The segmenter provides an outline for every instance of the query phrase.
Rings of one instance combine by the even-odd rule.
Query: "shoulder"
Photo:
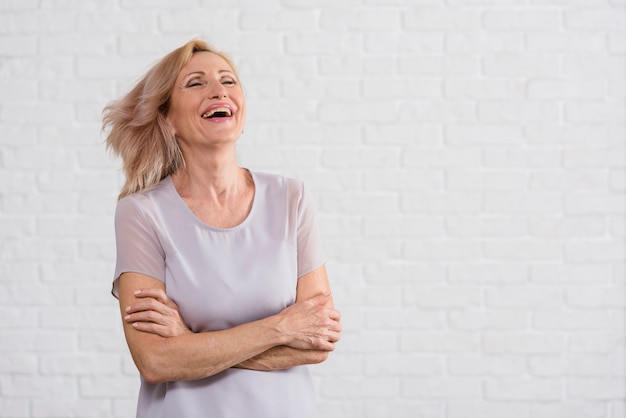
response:
[[[171,195],[168,185],[172,181],[167,177],[155,185],[147,189],[126,196],[118,201],[116,211],[118,214],[123,213],[128,213],[141,214],[144,216],[155,211],[162,203],[166,199]]]
[[[265,188],[282,190],[282,191],[286,192],[289,197],[296,197],[298,198],[302,196],[304,189],[304,184],[301,180],[276,174],[263,172],[251,172],[254,177],[256,186]]]

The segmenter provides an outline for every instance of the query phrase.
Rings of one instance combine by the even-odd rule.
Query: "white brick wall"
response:
[[[158,0],[0,0],[0,417],[132,417],[139,380],[123,340],[116,303],[109,293],[114,261],[112,216],[121,179],[119,164],[106,154],[99,129],[102,106],[124,93],[147,67],[166,52],[198,35],[231,54],[239,66],[248,96],[248,123],[240,145],[241,162],[248,167],[300,177],[313,189],[319,210],[336,302],[344,314],[344,338],[329,362],[314,368],[321,416],[328,418],[583,418],[622,418],[626,416],[626,223],[626,3],[622,0]]]

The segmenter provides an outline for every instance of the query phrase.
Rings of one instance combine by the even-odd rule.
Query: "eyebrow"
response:
[[[196,71],[189,73],[183,77],[183,80],[185,80],[191,76],[194,75],[205,75],[207,74],[203,71]],[[234,75],[234,73],[232,70],[222,69],[218,71],[218,74],[227,73]]]

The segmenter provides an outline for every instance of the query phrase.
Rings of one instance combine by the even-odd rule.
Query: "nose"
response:
[[[226,93],[226,89],[224,85],[223,84],[219,82],[214,82],[209,92],[211,98],[214,99],[219,99],[227,97]]]

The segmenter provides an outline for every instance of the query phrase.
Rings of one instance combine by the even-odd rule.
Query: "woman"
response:
[[[117,261],[112,294],[119,298],[127,343],[142,379],[137,411],[137,417],[315,417],[314,389],[306,365],[324,361],[341,336],[340,314],[333,307],[311,199],[300,181],[274,175],[252,172],[237,165],[235,143],[242,133],[245,119],[245,101],[238,75],[230,59],[196,39],[166,55],[145,76],[129,94],[105,108],[103,127],[109,130],[106,145],[121,157],[126,178],[116,210]]]

